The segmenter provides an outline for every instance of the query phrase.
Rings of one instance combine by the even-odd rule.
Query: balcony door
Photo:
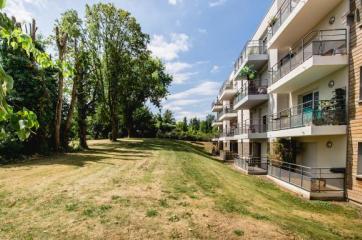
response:
[[[298,111],[301,116],[302,125],[310,124],[312,122],[313,118],[313,114],[314,110],[318,107],[319,99],[319,92],[317,91],[313,91],[315,92],[312,92],[302,96],[301,99],[301,103],[299,104]]]

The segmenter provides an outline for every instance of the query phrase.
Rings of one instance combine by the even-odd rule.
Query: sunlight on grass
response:
[[[362,225],[361,210],[351,204],[304,200],[282,190],[262,177],[244,176],[230,167],[213,159],[198,145],[182,142],[152,139],[139,140],[127,139],[112,143],[107,140],[91,141],[91,150],[82,152],[44,158],[0,169],[0,239],[116,239],[127,234],[147,239],[233,239],[237,238],[256,239],[264,238],[275,239],[362,239]]]

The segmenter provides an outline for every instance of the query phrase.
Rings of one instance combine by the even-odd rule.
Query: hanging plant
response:
[[[256,73],[257,73],[253,68],[252,66],[247,66],[249,65],[245,66],[240,70],[239,77],[242,78],[246,78],[248,80],[254,80],[256,77]]]

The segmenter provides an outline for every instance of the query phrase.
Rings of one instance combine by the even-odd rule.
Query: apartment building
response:
[[[223,159],[233,159],[236,166],[241,170],[249,174],[264,174],[276,183],[309,199],[345,199],[345,177],[347,157],[347,101],[349,69],[349,31],[348,23],[350,8],[349,2],[344,0],[275,0],[253,36],[246,44],[235,64],[232,72],[221,88],[216,100],[212,106],[212,111],[217,113],[215,124],[221,132],[220,136],[213,140],[218,148]]]
[[[347,165],[347,198],[362,204],[362,104],[362,54],[361,56],[362,48],[362,24],[360,15],[362,11],[362,2],[359,0],[350,0],[350,13],[349,17],[350,35],[350,67],[349,69],[350,73],[349,84],[348,111],[349,115],[348,138],[348,147],[347,156],[348,160]]]

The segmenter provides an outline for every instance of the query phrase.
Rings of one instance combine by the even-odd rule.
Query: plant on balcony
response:
[[[248,80],[254,80],[256,78],[256,74],[257,74],[256,70],[254,70],[253,66],[245,65],[247,66],[245,66],[241,69],[238,77],[241,78],[246,78]]]
[[[292,139],[286,139],[282,138],[277,140],[277,141],[273,143],[274,154],[273,158],[280,161],[288,163],[296,163],[296,159],[297,155],[301,152],[301,150],[300,146],[296,140]]]
[[[275,16],[273,16],[269,21],[268,23],[269,27],[273,27],[276,23],[278,20],[279,19]]]

